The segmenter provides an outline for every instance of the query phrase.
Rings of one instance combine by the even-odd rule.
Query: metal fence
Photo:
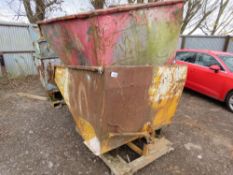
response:
[[[33,59],[34,49],[33,44],[30,33],[29,28],[36,28],[36,25],[19,24],[13,23],[9,23],[1,22],[0,25],[0,54],[2,58],[0,64],[0,77],[4,74],[8,75],[9,77],[13,77],[29,75],[33,75],[37,74],[37,72]]]
[[[182,36],[180,37],[179,46],[177,47],[181,48],[198,49],[204,49],[222,51],[229,52],[233,52],[233,37],[229,36]]]

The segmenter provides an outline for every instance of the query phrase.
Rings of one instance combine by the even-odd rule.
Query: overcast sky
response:
[[[93,9],[93,8],[89,0],[64,0],[64,2],[61,7],[63,9],[52,13],[47,14],[47,18],[52,18],[66,15],[75,14],[81,12],[89,11]],[[24,10],[22,3],[19,3],[19,0],[14,0],[10,7],[9,2],[13,0],[0,0],[0,21],[7,21],[28,22],[27,18],[25,17],[16,17],[15,14],[16,14],[15,11],[19,11],[19,10],[23,12]],[[111,3],[117,3],[121,2],[121,4],[125,3],[128,1],[126,0],[111,0]]]
[[[62,5],[62,10],[59,10],[55,12],[46,15],[50,16],[48,17],[50,18],[67,15],[90,10],[93,8],[89,1],[90,0],[65,0],[63,4]],[[0,20],[7,21],[13,21],[24,22],[28,22],[27,18],[25,17],[19,17],[19,18],[15,16],[16,13],[14,12],[20,10],[22,13],[24,10],[22,3],[20,6],[19,0],[15,0],[11,5],[11,6],[7,3],[11,0],[0,0]]]

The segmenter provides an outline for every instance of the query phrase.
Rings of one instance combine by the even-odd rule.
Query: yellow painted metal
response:
[[[135,132],[135,136],[132,135],[130,136],[125,133],[120,134],[113,138],[109,132],[109,136],[101,140],[97,135],[96,132],[99,128],[95,128],[84,116],[78,116],[73,114],[77,114],[73,106],[70,106],[70,101],[69,90],[70,86],[76,86],[71,84],[70,77],[71,72],[69,68],[61,67],[56,67],[55,72],[55,81],[63,96],[71,112],[76,123],[76,126],[80,134],[83,138],[85,143],[90,149],[94,154],[99,155],[109,151],[116,147],[112,144],[117,142],[118,145],[122,145],[128,143],[133,140],[137,138],[142,137],[142,135],[136,133],[142,133],[151,132],[151,128],[153,130],[158,129],[166,125],[170,124],[174,115],[182,93],[186,77],[187,69],[183,66],[172,65],[174,66],[162,66],[153,68],[153,72],[152,81],[148,93],[149,95],[148,104],[154,112],[154,116],[151,117],[151,120],[146,123],[141,123],[141,129]],[[76,98],[71,100],[77,100]],[[102,127],[101,125],[97,127]]]
[[[187,71],[186,67],[180,66],[161,66],[154,70],[154,74],[152,84],[150,87],[149,92],[151,106],[156,112],[153,122],[153,128],[159,128],[165,125],[167,125],[171,123],[172,119],[175,114],[177,106],[181,97],[184,85],[186,78]]]

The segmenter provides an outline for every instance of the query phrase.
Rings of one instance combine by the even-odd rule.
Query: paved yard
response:
[[[47,174],[50,175],[57,174],[72,175],[84,174],[99,175],[110,174],[109,170],[101,160],[93,155],[84,145],[81,138],[75,131],[75,127],[70,114],[66,106],[55,110],[48,102],[29,99],[17,96],[16,92],[26,92],[35,94],[44,95],[44,92],[37,77],[12,81],[10,84],[5,81],[0,80],[0,175],[43,175]],[[174,143],[175,151],[171,152],[140,171],[136,174],[177,175],[233,175],[233,114],[229,112],[225,109],[224,105],[211,99],[190,91],[185,90],[173,124],[163,130],[162,134]]]

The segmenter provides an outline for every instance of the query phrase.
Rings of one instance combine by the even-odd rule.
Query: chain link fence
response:
[[[181,36],[179,41],[178,46],[179,48],[198,49],[214,50],[219,51],[229,52],[233,52],[233,37],[231,36]]]

